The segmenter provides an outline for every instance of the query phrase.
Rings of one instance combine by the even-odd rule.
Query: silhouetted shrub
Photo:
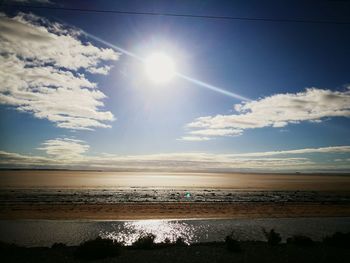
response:
[[[155,247],[155,245],[154,241],[156,236],[152,234],[147,234],[147,235],[139,237],[139,239],[135,241],[132,245],[133,248],[144,249],[150,249]]]
[[[156,246],[159,248],[165,248],[170,247],[174,245],[169,238],[165,238],[163,242],[156,244],[153,245]]]
[[[62,249],[67,247],[67,245],[63,243],[55,243],[50,247],[53,249]]]
[[[165,239],[162,243],[154,244],[153,247],[156,248],[161,248],[172,247],[176,246],[181,247],[188,246],[188,245],[182,237],[178,237],[174,242],[170,242],[172,241],[168,238]]]
[[[97,239],[87,241],[79,245],[75,253],[75,256],[80,259],[91,260],[100,259],[104,258],[117,256],[119,254],[119,250],[120,244],[110,239],[104,239],[100,237],[96,238]]]
[[[268,244],[274,246],[274,245],[278,245],[281,241],[282,240],[280,234],[274,231],[274,229],[272,229],[268,232],[264,229],[263,228],[263,232],[267,240]]]
[[[287,239],[287,243],[299,246],[310,246],[314,245],[314,241],[310,238],[306,236],[302,235],[294,235],[294,236]]]
[[[165,238],[165,241],[164,239],[163,244],[170,245],[171,244],[171,240],[169,238]]]
[[[236,240],[233,236],[233,234],[232,234],[228,236],[226,236],[225,240],[225,244],[228,251],[235,252],[241,252],[242,250],[242,249],[238,240]]]
[[[188,245],[182,237],[178,237],[175,242],[175,245],[178,246],[187,246]]]
[[[332,236],[328,236],[323,239],[324,244],[338,247],[342,247],[347,248],[345,247],[350,247],[350,232],[348,233],[335,232]]]
[[[0,252],[1,258],[5,260],[4,262],[12,262],[17,255],[21,255],[26,249],[26,248],[18,246],[18,245],[6,243],[4,242],[0,242]]]

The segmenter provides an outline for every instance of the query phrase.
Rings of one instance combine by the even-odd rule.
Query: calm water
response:
[[[238,173],[184,173],[150,172],[107,172],[85,171],[0,171],[0,189],[7,188],[40,188],[44,189],[51,188],[56,188],[60,189],[69,188],[95,188],[104,189],[130,187],[148,187],[157,188],[161,187],[180,188],[188,187],[211,188],[228,188],[238,190],[297,191],[350,191],[350,176],[329,174],[260,174]]]
[[[331,234],[337,231],[346,232],[350,232],[350,218],[290,218],[286,219],[254,219],[214,220],[152,220],[130,221],[81,221],[75,220],[71,221],[59,220],[0,220],[0,237],[1,241],[9,242],[27,246],[50,246],[56,242],[62,242],[71,245],[76,245],[86,240],[94,238],[98,236],[112,238],[119,241],[123,241],[128,245],[132,243],[139,237],[148,233],[152,233],[156,235],[156,242],[161,242],[165,239],[176,240],[176,238],[181,237],[188,243],[212,241],[223,241],[225,236],[233,232],[236,237],[241,240],[265,240],[261,230],[264,228],[268,230],[273,228],[282,235],[284,239],[295,234],[303,234],[311,237],[315,240],[319,240],[326,235]]]

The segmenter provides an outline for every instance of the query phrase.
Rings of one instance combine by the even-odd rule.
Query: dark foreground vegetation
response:
[[[266,242],[256,241],[239,241],[234,238],[234,234],[227,236],[224,242],[202,243],[187,245],[182,238],[178,238],[174,243],[167,239],[162,243],[154,243],[155,237],[152,233],[141,237],[131,246],[127,246],[109,239],[97,238],[83,243],[78,246],[67,246],[61,243],[56,243],[50,248],[41,247],[29,248],[22,247],[12,244],[0,243],[0,250],[2,262],[104,262],[150,262],[154,263],[167,262],[177,262],[181,263],[194,262],[280,262],[350,262],[350,233],[336,233],[331,236],[325,237],[322,242],[316,242],[307,236],[298,235],[288,238],[286,243],[281,243],[281,238],[279,234],[273,230],[269,231],[264,231],[266,238]]]

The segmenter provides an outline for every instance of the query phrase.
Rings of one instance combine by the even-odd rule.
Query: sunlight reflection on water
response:
[[[171,242],[175,242],[177,238],[181,237],[185,243],[189,244],[196,241],[195,238],[195,231],[198,231],[198,226],[194,226],[182,221],[182,222],[173,221],[155,220],[144,220],[140,221],[130,221],[123,224],[119,224],[113,225],[114,230],[106,232],[107,231],[101,231],[100,236],[113,239],[119,242],[122,242],[126,245],[130,245],[134,242],[140,237],[144,236],[148,234],[153,234],[156,236],[155,243],[159,243],[164,242],[167,238]]]

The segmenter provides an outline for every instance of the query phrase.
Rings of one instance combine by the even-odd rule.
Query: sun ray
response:
[[[174,76],[175,75],[185,80],[204,88],[209,89],[215,92],[240,100],[246,101],[250,101],[252,100],[244,96],[229,91],[210,84],[193,78],[187,76],[179,72],[174,72]],[[111,43],[84,31],[83,30],[83,34],[101,43],[105,44],[105,45],[122,53],[140,61],[143,63],[146,63],[146,60],[136,54],[118,46]]]

